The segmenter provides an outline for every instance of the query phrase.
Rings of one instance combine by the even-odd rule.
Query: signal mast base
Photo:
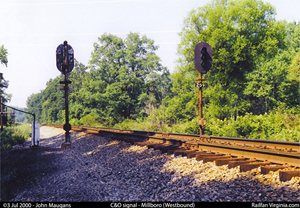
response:
[[[63,144],[62,142],[61,148],[62,150],[71,149],[73,145],[71,144],[73,143],[68,142],[64,142]]]

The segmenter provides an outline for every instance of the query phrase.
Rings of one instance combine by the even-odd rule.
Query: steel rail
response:
[[[275,141],[269,140],[264,140],[240,138],[225,137],[201,135],[189,134],[168,133],[148,131],[129,130],[109,128],[97,127],[76,126],[72,126],[72,130],[95,134],[108,133],[115,135],[114,138],[123,137],[128,137],[127,141],[137,142],[138,141],[148,141],[153,143],[169,145],[174,145],[180,147],[185,146],[185,148],[194,147],[191,149],[199,149],[225,154],[230,154],[236,157],[255,158],[262,161],[266,160],[272,163],[279,164],[288,164],[296,167],[300,167],[300,143],[298,142]],[[55,127],[62,128],[62,125],[46,125]],[[133,137],[139,137],[141,140],[134,140]]]

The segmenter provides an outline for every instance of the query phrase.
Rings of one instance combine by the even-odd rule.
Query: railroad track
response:
[[[290,142],[237,138],[212,136],[188,134],[166,133],[147,131],[128,130],[96,127],[72,126],[72,130],[93,134],[109,136],[115,139],[122,140],[137,145],[161,150],[163,153],[186,156],[189,158],[195,158],[198,160],[203,160],[203,163],[216,161],[214,163],[218,166],[228,164],[228,168],[233,168],[240,165],[240,171],[245,172],[258,167],[261,167],[261,174],[267,174],[271,171],[275,171],[289,167],[295,167],[297,171],[280,171],[279,176],[281,181],[285,181],[289,180],[293,177],[300,177],[300,142]],[[59,128],[63,128],[63,125],[44,125]]]

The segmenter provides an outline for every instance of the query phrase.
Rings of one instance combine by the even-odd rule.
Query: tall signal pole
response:
[[[199,71],[199,79],[194,80],[199,82],[200,83],[195,83],[195,87],[199,87],[199,121],[200,135],[204,134],[203,130],[203,126],[206,125],[206,121],[203,118],[202,99],[202,87],[208,87],[207,83],[202,83],[202,81],[206,81],[208,79],[202,79],[202,74],[206,74],[210,69],[212,65],[212,51],[211,46],[207,43],[203,42],[199,42],[196,46],[194,52],[195,57],[194,61],[196,70]]]
[[[60,86],[60,90],[64,90],[65,92],[65,123],[63,127],[65,131],[65,141],[61,146],[62,149],[68,149],[72,147],[70,136],[71,125],[69,123],[69,104],[68,100],[69,88],[69,84],[71,84],[71,80],[70,82],[68,78],[68,72],[69,74],[72,70],[74,66],[74,52],[73,48],[69,45],[68,45],[67,41],[64,41],[64,43],[58,46],[56,52],[56,62],[58,70],[62,72],[65,76],[65,77],[64,81],[60,81],[61,84],[64,84],[64,86]]]

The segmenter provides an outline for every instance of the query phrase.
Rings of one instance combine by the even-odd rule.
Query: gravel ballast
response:
[[[60,147],[65,138],[64,131],[60,129],[42,126],[41,130],[41,147],[37,149],[29,149],[30,142],[26,142],[24,146],[19,146],[1,153],[1,201],[74,202],[81,201],[85,202],[90,201],[147,201],[156,202],[160,201],[217,202],[227,201],[238,202],[300,202],[300,178],[298,177],[286,182],[279,182],[279,171],[271,172],[266,175],[260,175],[260,167],[244,173],[240,173],[238,168],[229,169],[225,166],[217,166],[212,162],[206,163],[180,156],[176,157],[163,154],[158,150],[149,149],[145,147],[135,146],[128,143],[98,136],[75,132],[71,132],[72,150],[61,150]],[[293,170],[293,168],[288,168],[284,170]]]

